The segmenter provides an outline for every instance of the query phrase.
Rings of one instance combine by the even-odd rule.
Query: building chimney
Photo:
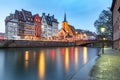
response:
[[[42,13],[42,15],[45,15],[45,13]]]
[[[54,14],[53,17],[54,19]]]
[[[47,15],[50,16],[50,14]]]

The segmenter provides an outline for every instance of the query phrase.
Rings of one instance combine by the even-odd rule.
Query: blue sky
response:
[[[95,32],[94,23],[95,20],[98,19],[99,15],[103,9],[107,9],[107,7],[110,7],[112,2],[112,0],[0,0],[0,32],[5,32],[5,25],[4,21],[5,17],[9,15],[10,13],[14,13],[16,9],[19,10],[24,9],[30,11],[34,14],[39,13],[40,15],[41,16],[44,11],[47,15],[49,12],[51,16],[52,15],[54,14],[55,18],[57,18],[60,24],[59,25],[59,30],[61,27],[61,25],[64,18],[64,14],[66,11],[67,16],[67,20],[71,25],[75,26],[76,29],[81,29],[93,31]]]

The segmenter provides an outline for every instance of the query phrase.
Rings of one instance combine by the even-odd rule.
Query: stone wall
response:
[[[65,42],[51,41],[35,41],[21,40],[0,40],[0,47],[2,48],[9,47],[7,48],[12,47],[56,47],[69,46],[73,46],[76,44],[73,42]]]

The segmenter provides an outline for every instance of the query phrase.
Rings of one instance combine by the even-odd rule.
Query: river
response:
[[[78,47],[77,47],[50,47],[46,48],[16,48],[0,49],[0,80],[65,80],[69,79],[69,77],[73,76],[75,73],[83,67],[90,61],[95,57],[97,56],[98,50],[97,48]]]

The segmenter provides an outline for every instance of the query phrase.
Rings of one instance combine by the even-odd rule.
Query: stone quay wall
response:
[[[0,48],[8,48],[17,47],[15,48],[19,47],[17,48],[22,47],[60,47],[71,46],[75,46],[75,42],[67,42],[53,41],[36,41],[22,40],[0,40]]]

